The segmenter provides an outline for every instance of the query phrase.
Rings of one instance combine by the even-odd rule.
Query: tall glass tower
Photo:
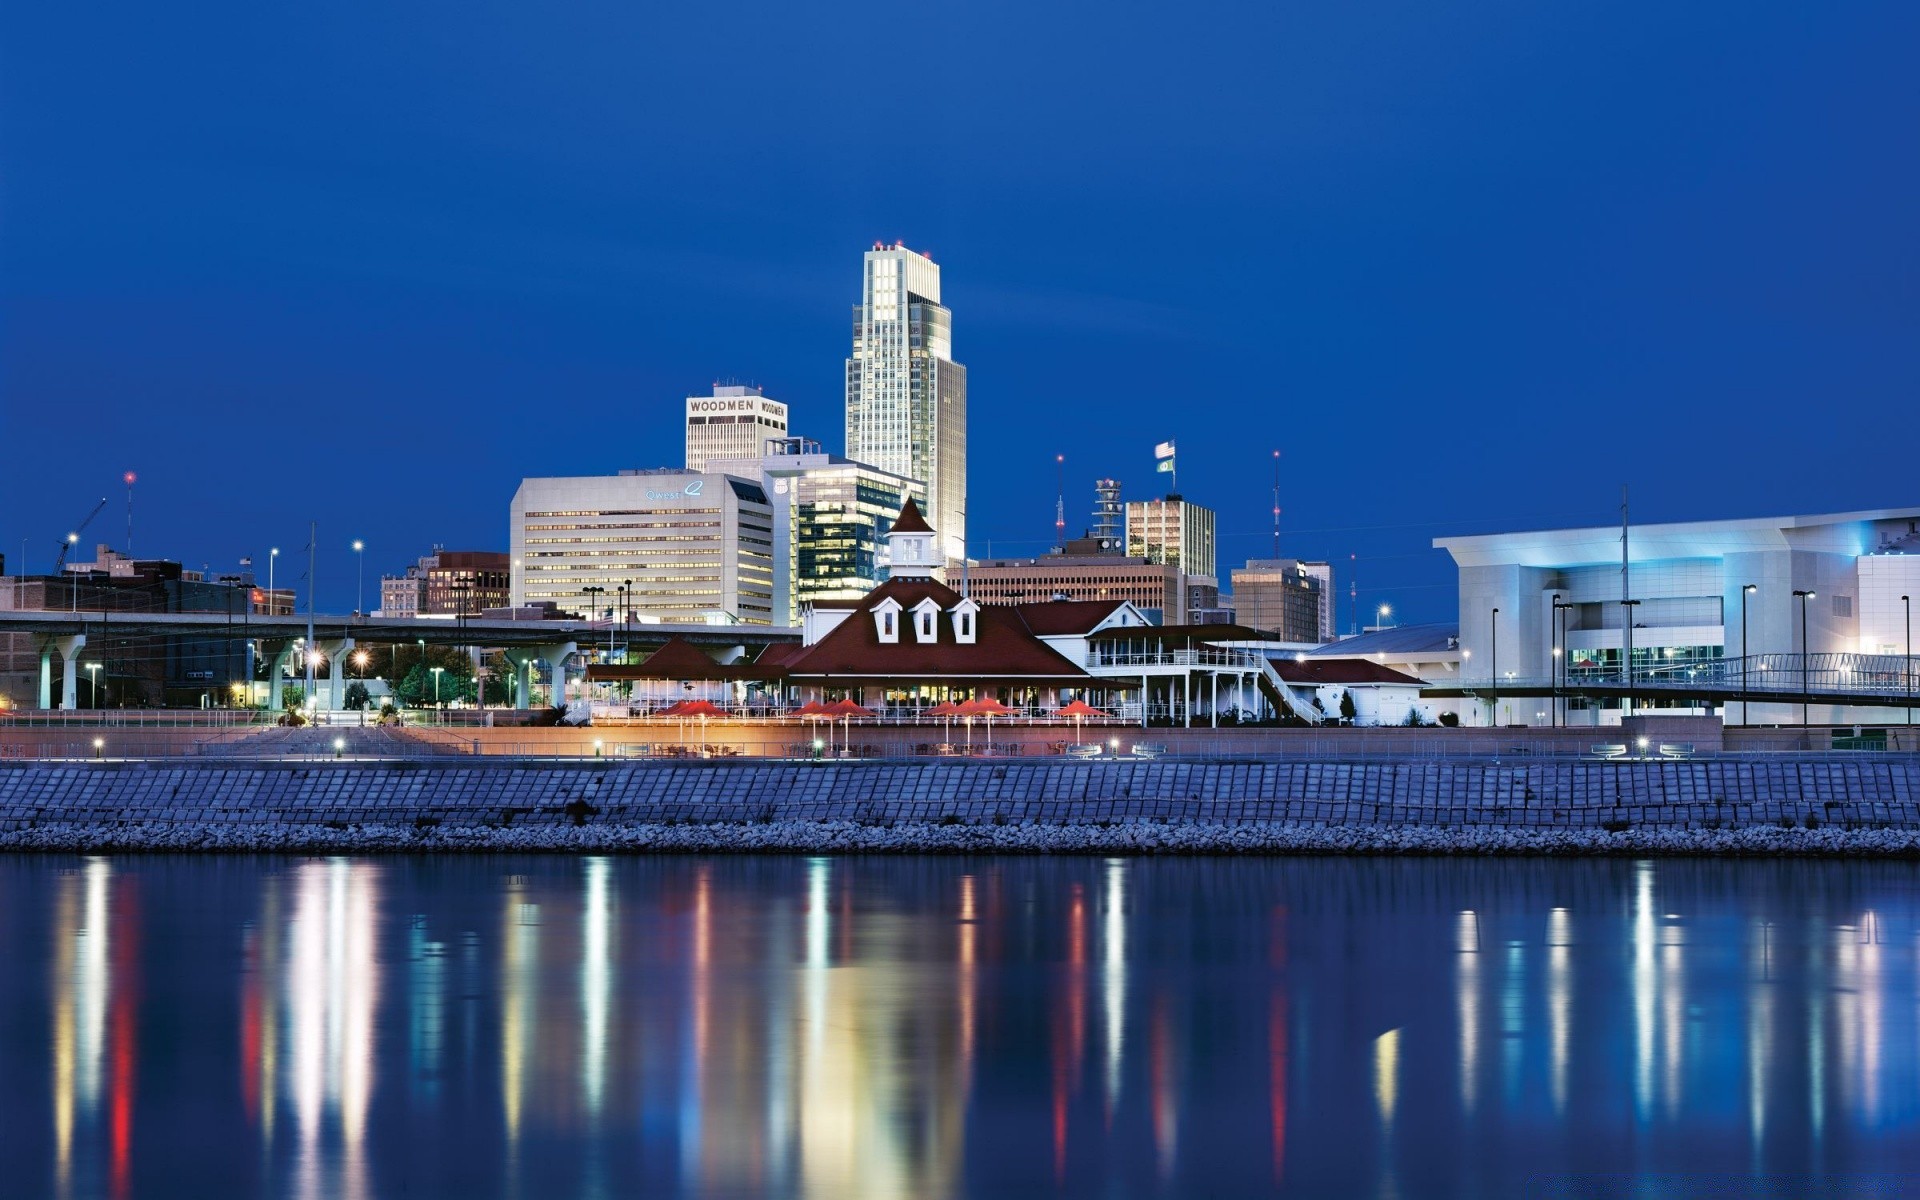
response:
[[[925,481],[918,498],[938,535],[940,552],[950,563],[964,559],[966,543],[966,370],[951,357],[951,314],[940,302],[940,269],[931,259],[896,242],[890,248],[877,243],[864,257],[863,302],[853,308],[852,354],[846,361],[846,456],[911,480]]]

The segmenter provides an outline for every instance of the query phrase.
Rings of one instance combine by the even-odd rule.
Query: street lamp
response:
[[[598,585],[586,585],[581,590],[589,599],[586,619],[590,622],[598,618],[599,609],[597,597],[604,594],[607,589]],[[611,622],[608,633],[608,653],[611,654]]]
[[[1561,693],[1566,677],[1565,654],[1566,643],[1565,612],[1574,606],[1563,601],[1561,593],[1553,593],[1552,598],[1552,615],[1554,624],[1555,644],[1552,651],[1551,669],[1555,724],[1561,726],[1565,724],[1564,700]]]
[[[1639,606],[1641,602],[1636,599],[1624,599],[1619,602],[1623,609],[1623,658],[1625,691],[1623,697],[1623,714],[1631,715],[1633,702],[1634,662],[1632,630],[1634,626],[1633,609]]]
[[[435,707],[438,708],[440,704],[439,691],[440,677],[445,668],[440,666],[435,666],[430,669],[433,675],[434,685],[434,693]]]
[[[1489,722],[1490,726],[1498,726],[1498,692],[1497,621],[1500,610],[1497,606],[1491,610],[1490,627],[1491,657],[1490,677],[1492,682],[1491,691],[1491,702]]]
[[[1913,682],[1911,604],[1909,595],[1901,595],[1905,617],[1905,654],[1903,662],[1903,675],[1907,700],[1907,725],[1913,724]]]
[[[1390,604],[1382,603],[1377,608],[1377,628],[1385,629],[1386,625],[1386,620],[1391,614],[1392,610]]]
[[[1803,729],[1809,725],[1808,717],[1810,692],[1809,683],[1809,659],[1807,601],[1815,596],[1816,592],[1811,589],[1795,589],[1792,594],[1799,599],[1802,612],[1800,647],[1803,701]]]
[[[351,545],[357,556],[357,585],[355,614],[358,615],[364,611],[364,544],[362,540],[356,538]]]
[[[1742,635],[1741,650],[1742,671],[1741,675],[1742,693],[1748,693],[1748,673],[1750,665],[1750,653],[1748,639],[1748,597],[1757,591],[1757,585],[1749,583],[1743,586],[1741,592]],[[1742,726],[1748,724],[1750,713],[1750,699],[1742,699]]]
[[[97,673],[102,664],[95,662],[84,664],[90,675],[92,708],[99,709],[97,682],[98,678]]]

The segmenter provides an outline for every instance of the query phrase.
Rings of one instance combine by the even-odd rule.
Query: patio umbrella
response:
[[[1081,724],[1083,719],[1090,716],[1107,716],[1106,712],[1086,704],[1083,700],[1077,699],[1058,710],[1057,715],[1073,717],[1076,731],[1075,744],[1081,744]]]
[[[829,719],[840,719],[843,724],[843,751],[850,752],[850,722],[855,717],[872,717],[878,715],[872,711],[847,698],[842,698],[825,707],[825,711]]]
[[[701,721],[702,731],[702,756],[707,755],[706,734],[706,723],[709,718],[725,717],[724,711],[707,699],[697,699],[683,702],[677,706],[680,710],[679,714],[683,720],[696,717]]]
[[[936,716],[944,719],[944,743],[950,750],[951,736],[951,720],[954,715],[961,715],[961,706],[951,701],[944,701],[926,710],[925,715],[932,717]]]
[[[824,720],[831,722],[834,718],[829,706],[819,701],[810,701],[794,712],[794,716],[807,721],[810,725],[814,722]]]
[[[987,733],[986,744],[990,752],[991,742],[992,717],[1010,715],[1014,710],[992,698],[977,698],[960,704],[960,713],[967,717],[981,716],[987,720]],[[969,727],[969,745],[970,743],[970,725]]]

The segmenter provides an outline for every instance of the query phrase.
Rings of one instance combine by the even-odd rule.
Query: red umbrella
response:
[[[968,718],[979,716],[987,719],[987,743],[989,754],[991,745],[991,721],[993,717],[1011,714],[1014,710],[995,699],[982,697],[966,701],[959,706],[960,715]],[[969,745],[971,725],[969,720]]]
[[[870,710],[847,698],[842,698],[827,706],[824,711],[835,718],[852,717],[870,717],[878,715]]]
[[[944,701],[926,710],[924,715],[931,717],[941,717],[944,721],[944,744],[950,751],[951,735],[951,718],[956,715],[961,715],[961,706],[951,701]]]
[[[1084,718],[1090,716],[1107,716],[1106,712],[1088,705],[1083,700],[1077,699],[1058,710],[1058,715],[1069,716],[1073,718],[1076,730],[1075,746],[1081,744],[1081,723]]]
[[[681,701],[654,713],[654,717],[679,718],[682,722],[682,745],[685,743],[686,718],[698,717],[703,724],[702,755],[706,753],[704,726],[707,718],[725,716],[724,712],[707,699],[695,699]]]

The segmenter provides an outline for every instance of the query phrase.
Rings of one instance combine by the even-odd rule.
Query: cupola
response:
[[[890,555],[890,579],[931,578],[935,570],[942,565],[937,559],[935,547],[935,532],[926,522],[914,500],[909,497],[887,535]]]

